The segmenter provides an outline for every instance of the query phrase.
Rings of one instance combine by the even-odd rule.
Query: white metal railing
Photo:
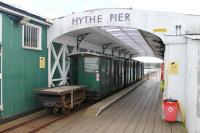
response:
[[[67,59],[66,54],[68,54],[68,52],[67,45],[62,44],[61,48],[59,49],[58,53],[56,52],[53,44],[51,44],[48,51],[48,61],[49,59],[48,66],[48,85],[49,87],[54,86],[55,86],[54,82],[59,82],[58,86],[59,85],[64,85],[69,83],[67,81],[68,77],[67,77],[69,70],[69,65],[70,65],[68,61],[67,63]],[[59,70],[60,77],[58,78],[53,78],[55,74],[57,68],[58,72]],[[53,65],[52,62],[53,58],[54,60]],[[61,63],[60,61],[61,59]]]

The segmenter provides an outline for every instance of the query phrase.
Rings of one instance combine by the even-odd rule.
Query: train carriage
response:
[[[84,52],[78,52],[80,53],[69,54],[71,64],[70,67],[70,81],[71,85],[87,85],[88,87],[86,91],[86,94],[87,98],[97,100],[125,87],[135,82],[135,73],[138,80],[142,78],[141,73],[142,72],[137,72],[142,70],[142,67],[141,69],[138,61],[137,64],[137,69],[134,68],[134,63],[137,62],[131,59],[130,59],[119,57],[112,57],[99,54]]]
[[[69,55],[71,63],[70,68],[70,83],[73,85],[78,85],[76,84],[83,85],[88,85],[88,89],[86,93],[87,97],[89,97],[93,99],[97,98],[97,99],[107,95],[114,91],[114,79],[113,81],[114,76],[112,68],[113,68],[112,65],[113,65],[112,60],[110,57],[102,56],[98,54],[82,52],[81,53],[71,54]]]

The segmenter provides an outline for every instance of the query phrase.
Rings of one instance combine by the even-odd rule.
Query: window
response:
[[[31,49],[40,50],[41,50],[41,28],[42,27],[31,24],[25,24],[27,25],[23,25],[23,36],[22,34],[23,38],[22,43],[23,48]]]
[[[111,74],[110,73],[110,60],[107,60],[107,75]]]
[[[84,72],[94,72],[98,71],[98,70],[99,62],[98,64],[99,58],[91,57],[85,57],[84,60]]]

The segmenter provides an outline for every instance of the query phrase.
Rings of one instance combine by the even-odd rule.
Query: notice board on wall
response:
[[[45,67],[45,57],[40,57],[39,60],[39,67],[40,69],[44,69]]]
[[[169,72],[169,74],[173,75],[177,75],[179,72],[179,65],[177,61],[173,61],[169,62],[168,68]]]

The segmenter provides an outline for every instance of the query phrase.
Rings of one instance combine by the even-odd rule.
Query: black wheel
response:
[[[79,109],[80,103],[76,104],[75,106],[76,110],[78,107]]]
[[[59,110],[57,107],[54,107],[54,111],[53,109],[54,114],[57,114]]]
[[[53,108],[51,107],[47,107],[46,109],[47,113],[53,113]]]
[[[66,113],[67,111],[67,109],[63,107],[62,109],[62,113]]]

